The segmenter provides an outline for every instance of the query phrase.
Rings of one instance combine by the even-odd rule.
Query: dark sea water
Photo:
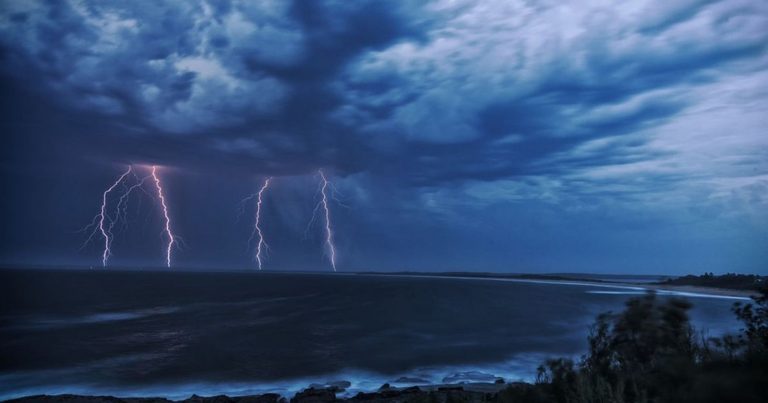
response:
[[[376,389],[384,382],[398,385],[492,379],[497,375],[509,380],[532,380],[537,366],[548,357],[562,356],[573,357],[585,352],[587,328],[598,312],[621,310],[625,300],[643,290],[590,285],[477,279],[328,274],[80,271],[0,271],[0,399],[40,393],[112,394],[122,396],[163,396],[175,398],[223,393],[233,395],[274,391],[288,395],[312,383],[346,380],[353,382],[350,391]],[[691,313],[696,326],[714,335],[739,328],[729,309],[734,299],[687,295],[695,307]]]

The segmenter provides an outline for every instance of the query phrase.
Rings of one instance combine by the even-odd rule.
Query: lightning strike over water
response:
[[[175,237],[172,232],[168,209],[160,180],[157,174],[157,166],[152,166],[151,170],[151,174],[154,180],[157,192],[161,205],[165,221],[165,231],[168,238],[168,243],[166,251],[166,261],[167,267],[171,268],[171,254],[173,246],[175,242]]]
[[[110,222],[109,228],[110,232],[118,221],[122,220],[124,226],[127,222],[127,203],[128,199],[134,190],[141,189],[145,194],[146,192],[143,187],[144,184],[149,177],[150,176],[146,176],[140,179],[136,176],[134,171],[134,176],[137,182],[131,186],[126,190],[124,192],[118,200],[117,205],[115,209],[115,219]]]
[[[132,171],[132,167],[130,165],[127,170],[103,193],[101,209],[100,210],[98,224],[98,228],[104,239],[104,249],[102,255],[102,266],[106,267],[107,262],[111,254],[111,248],[112,236],[111,229],[115,222],[107,216],[106,211],[108,196]],[[109,227],[105,228],[105,221],[109,220]]]
[[[258,236],[258,240],[256,246],[255,257],[259,270],[262,270],[262,255],[263,249],[269,247],[265,241],[263,235],[260,225],[261,213],[261,209],[263,201],[263,194],[269,186],[272,177],[268,177],[264,182],[262,186],[256,195],[257,199],[254,226],[250,241],[256,236]]]
[[[325,216],[325,230],[326,238],[325,242],[328,249],[329,259],[334,272],[336,272],[336,250],[333,241],[333,233],[331,227],[330,211],[328,205],[327,189],[329,185],[329,182],[321,169],[318,172],[322,180],[321,195],[321,204],[323,208]]]

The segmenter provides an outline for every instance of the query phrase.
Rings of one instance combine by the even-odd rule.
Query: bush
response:
[[[724,401],[757,402],[768,401],[768,290],[763,288],[760,296],[754,298],[754,304],[734,304],[733,312],[744,325],[739,334],[708,340],[697,337],[688,317],[688,312],[692,306],[688,301],[673,298],[660,300],[653,291],[642,297],[630,299],[620,314],[606,313],[598,316],[588,335],[589,351],[578,364],[566,359],[549,360],[538,369],[537,386],[549,401],[564,402],[714,402]]]

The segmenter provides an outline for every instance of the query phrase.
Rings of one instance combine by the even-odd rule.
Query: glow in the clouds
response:
[[[115,222],[107,217],[106,210],[108,196],[125,178],[132,171],[132,167],[130,165],[127,170],[103,193],[101,209],[98,216],[99,218],[98,227],[104,239],[104,247],[102,255],[102,263],[103,267],[106,267],[107,262],[111,254],[111,248],[112,236],[111,229]],[[109,219],[109,227],[105,229],[105,221]]]
[[[272,178],[268,177],[264,182],[257,194],[257,198],[255,218],[254,227],[251,239],[255,236],[259,236],[256,247],[255,258],[257,262],[259,270],[262,270],[262,253],[264,248],[268,248],[268,246],[264,239],[264,237],[260,226],[261,214],[261,210],[263,199],[262,200],[263,194],[268,187]]]
[[[171,268],[171,259],[172,249],[175,242],[175,238],[172,232],[170,219],[166,202],[161,183],[157,173],[157,166],[152,166],[151,173],[154,180],[158,196],[160,201],[165,222],[165,231],[168,238],[168,242],[166,250],[166,261],[167,267]]]
[[[321,195],[321,202],[325,215],[325,230],[326,238],[325,242],[328,249],[328,254],[330,262],[334,272],[336,271],[336,250],[333,241],[333,233],[331,227],[330,211],[328,205],[328,201],[327,190],[329,183],[321,168],[318,171],[322,180]]]

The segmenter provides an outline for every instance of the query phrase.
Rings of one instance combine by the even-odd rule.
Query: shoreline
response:
[[[751,301],[751,296],[758,295],[758,291],[753,291],[699,286],[659,284],[655,283],[610,281],[585,278],[579,279],[556,276],[549,278],[545,275],[496,275],[490,274],[474,275],[467,273],[458,273],[454,274],[444,273],[412,273],[338,273],[337,275],[375,276],[392,277],[430,278],[496,281],[542,284],[581,286],[622,289],[633,291],[642,291],[653,290],[665,294],[692,297],[709,297]]]
[[[310,376],[273,382],[263,380],[210,382],[193,381],[177,383],[172,382],[147,386],[113,385],[91,386],[84,384],[64,383],[37,388],[27,388],[16,393],[0,393],[0,402],[15,401],[47,396],[92,397],[108,396],[133,401],[150,398],[165,402],[185,401],[191,396],[248,396],[277,395],[288,400],[297,394],[312,388],[319,390],[326,389],[333,390],[339,400],[349,400],[361,393],[368,394],[380,392],[386,387],[390,392],[416,388],[426,392],[435,391],[441,388],[453,389],[460,387],[470,392],[495,393],[509,385],[529,385],[535,382],[535,368],[552,356],[535,354],[520,355],[497,363],[438,367],[427,367],[387,375],[373,372],[343,371],[339,373]]]
[[[383,403],[388,402],[419,401],[446,402],[459,401],[472,403],[494,401],[504,390],[532,388],[532,384],[525,382],[515,382],[507,383],[502,380],[493,383],[487,382],[475,382],[452,384],[432,384],[403,387],[394,387],[386,383],[376,390],[359,392],[349,395],[345,394],[349,382],[344,381],[323,385],[313,384],[297,392],[291,397],[275,393],[236,395],[231,396],[226,394],[203,396],[192,394],[188,398],[175,400],[164,397],[123,397],[108,395],[85,395],[75,394],[33,395],[5,400],[5,402],[22,403],[50,403],[54,402],[79,403],[188,403],[225,403],[229,402],[258,403],[323,403],[356,402],[374,402]]]
[[[107,401],[149,402],[214,401],[221,402],[232,401],[316,403],[350,401],[377,401],[386,402],[390,399],[401,399],[405,393],[408,397],[431,398],[430,393],[453,394],[464,401],[470,401],[480,395],[497,394],[514,384],[522,388],[533,386],[533,377],[510,377],[508,373],[491,372],[502,376],[507,383],[499,384],[480,378],[457,382],[426,377],[424,382],[401,383],[394,381],[369,382],[362,388],[354,378],[340,377],[354,381],[355,387],[350,384],[344,387],[332,386],[334,382],[319,384],[311,383],[312,379],[305,378],[301,381],[292,383],[294,387],[287,390],[232,388],[207,389],[198,384],[181,393],[171,394],[157,393],[159,389],[151,390],[135,390],[124,395],[116,390],[72,389],[65,387],[60,389],[38,390],[27,389],[24,396],[17,394],[7,401],[31,402],[38,401],[96,402]],[[624,282],[597,279],[547,278],[541,275],[534,278],[523,278],[510,275],[495,276],[487,274],[478,275],[413,273],[348,273],[331,274],[346,276],[384,276],[486,281],[491,281],[583,287],[584,292],[624,295],[628,297],[642,294],[649,290],[655,290],[662,296],[717,298],[733,300],[748,300],[752,292],[739,290],[683,285],[670,285],[641,282]],[[382,382],[390,382],[395,385],[382,389]],[[203,393],[210,397],[197,397],[192,393]],[[332,391],[334,396],[328,395],[328,389],[340,388]],[[308,394],[300,395],[308,390],[315,390]],[[39,393],[58,393],[55,395],[44,395]],[[119,399],[111,396],[127,396]],[[481,371],[486,369],[474,368]]]
[[[651,285],[644,285],[645,288],[660,291],[669,291],[683,293],[694,293],[715,296],[740,297],[748,299],[752,296],[758,294],[758,291],[753,291],[730,289],[724,288],[708,287],[688,285],[673,285],[653,284]]]
[[[649,279],[671,278],[674,276],[650,275],[626,275],[626,277],[647,277],[649,281],[622,281],[620,275],[578,273],[574,275],[567,273],[541,274],[527,273],[462,272],[409,272],[405,271],[395,272],[360,271],[338,272],[302,271],[266,270],[257,272],[252,270],[196,270],[182,268],[173,270],[172,273],[206,274],[214,274],[297,275],[363,276],[378,277],[401,277],[455,279],[499,281],[550,284],[590,286],[637,290],[653,290],[679,293],[683,296],[717,296],[748,300],[750,296],[759,294],[757,290],[748,290],[729,288],[692,285],[678,285],[655,282]],[[63,272],[68,270],[90,272],[95,270],[83,267],[61,268],[40,267],[36,268],[5,266],[0,268],[0,272],[7,271],[46,271]],[[149,270],[142,268],[118,268],[107,270],[112,272],[135,273],[171,273],[167,269]]]

